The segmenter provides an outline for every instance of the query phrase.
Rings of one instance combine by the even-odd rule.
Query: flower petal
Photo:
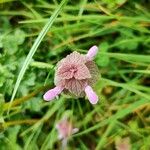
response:
[[[88,85],[92,86],[93,85],[99,80],[100,76],[100,72],[98,68],[94,62],[93,61],[89,61],[84,65],[86,65],[91,75],[91,77],[92,78],[88,79]]]
[[[73,73],[68,70],[72,67],[71,66],[70,64],[64,64],[66,65],[62,65],[62,66],[58,68],[56,75],[62,78],[63,79],[69,79],[73,77]]]
[[[78,70],[74,75],[75,78],[79,80],[90,78],[91,78],[91,75],[87,67],[85,66],[87,65],[82,64],[78,66],[77,69]]]
[[[44,95],[44,97],[43,95],[44,100],[48,101],[52,100],[58,95],[62,92],[63,88],[59,87],[56,87],[52,89],[47,91]]]
[[[65,85],[65,79],[62,79],[59,75],[58,77],[57,73],[55,73],[54,82],[56,86],[64,87]]]
[[[65,88],[67,89],[72,93],[77,96],[80,96],[81,92],[84,91],[85,87],[87,83],[87,81],[85,80],[76,80],[75,78],[71,78],[73,79],[66,80]]]
[[[93,60],[98,51],[98,47],[96,46],[92,46],[89,50],[86,56],[88,59],[89,60]]]
[[[69,55],[65,58],[65,61],[70,64],[84,64],[86,61],[86,57],[83,55],[75,51]]]
[[[98,96],[96,94],[90,86],[86,86],[85,91],[86,94],[91,104],[96,104],[98,101]]]

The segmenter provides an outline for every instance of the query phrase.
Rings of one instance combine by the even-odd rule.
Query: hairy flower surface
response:
[[[65,56],[67,57],[58,62],[57,66],[56,67],[55,77],[54,81],[56,86],[55,88],[50,90],[45,93],[44,98],[44,99],[48,101],[53,99],[64,90],[65,91],[69,92],[78,97],[84,96],[86,94],[89,100],[92,104],[96,104],[98,100],[98,97],[92,88],[93,84],[98,80],[99,72],[99,71],[97,67],[93,61],[94,57],[97,53],[98,52],[98,48],[96,46],[92,46],[86,55],[81,54],[75,51],[69,55]]]

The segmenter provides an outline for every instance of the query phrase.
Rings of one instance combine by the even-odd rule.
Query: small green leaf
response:
[[[109,47],[109,44],[106,42],[102,42],[104,43],[101,43],[99,47],[100,47],[100,51],[105,52],[107,52]]]
[[[107,52],[109,47],[109,44],[106,42],[102,42],[104,43],[101,43],[99,47],[100,47],[100,51],[98,57],[96,58],[96,62],[99,66],[104,67],[106,67],[109,63],[109,57],[105,55],[101,54],[101,52],[104,53],[102,52]]]
[[[36,112],[40,111],[42,102],[41,99],[42,98],[33,98],[30,102],[30,107],[32,111],[36,111]]]
[[[130,38],[126,38],[120,37],[116,40],[116,44],[119,49],[129,50],[133,50],[137,48],[138,44],[138,40],[134,40]]]
[[[8,35],[2,39],[3,48],[5,49],[6,53],[10,54],[10,55],[15,53],[16,52],[18,48],[18,44],[17,44],[16,40],[13,35]]]
[[[122,37],[134,38],[135,36],[132,29],[124,28],[120,30],[121,37],[124,38]]]
[[[4,103],[4,98],[2,94],[0,94],[0,117],[3,113],[3,109]]]
[[[101,56],[97,59],[96,58],[96,62],[99,66],[103,67],[106,67],[109,63],[109,57],[103,55],[99,55]]]
[[[14,34],[17,44],[19,45],[23,44],[23,43],[25,39],[25,32],[19,29],[17,29]]]
[[[32,98],[31,100],[26,102],[22,105],[22,109],[25,109],[23,110],[28,109],[35,112],[39,112],[41,109],[41,105],[42,103],[41,98]]]
[[[10,141],[10,145],[9,146],[13,144],[13,150],[21,150],[21,148],[17,142],[17,139],[19,131],[21,127],[22,126],[17,125],[16,126],[10,127],[7,129],[8,135],[8,140]]]

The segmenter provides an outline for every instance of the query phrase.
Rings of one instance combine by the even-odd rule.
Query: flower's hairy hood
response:
[[[84,55],[80,54],[76,51],[72,53],[58,63],[58,66],[56,72],[56,76],[58,76],[63,79],[70,79],[74,77],[76,79],[80,79],[78,80],[89,78],[91,78],[90,72],[89,71],[85,64],[86,62],[86,57]]]
[[[98,98],[96,94],[94,92],[91,87],[98,79],[99,73],[99,71],[97,67],[93,61],[94,57],[97,53],[98,49],[96,46],[92,46],[86,55],[81,54],[75,51],[68,55],[57,63],[55,74],[54,82],[56,86],[57,87],[53,89],[48,91],[45,95],[44,99],[49,100],[49,99],[53,99],[57,93],[60,94],[63,90],[69,92],[74,95],[80,97],[85,95],[86,94],[88,98],[92,99],[89,101],[94,104],[97,103]],[[93,102],[92,100],[93,98]]]
[[[62,86],[66,89],[71,93],[77,96],[80,96],[84,94],[82,93],[89,82],[91,84],[93,79],[93,81],[97,78],[92,79],[92,76],[96,76],[94,75],[96,74],[98,69],[97,68],[93,61],[88,61],[87,57],[86,56],[79,53],[75,51],[75,52],[72,53],[65,58],[58,62],[56,71],[55,76],[55,82],[56,86]]]

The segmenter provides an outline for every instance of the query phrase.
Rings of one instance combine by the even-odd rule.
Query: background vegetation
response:
[[[150,4],[148,0],[90,0],[92,1],[85,0],[69,1],[60,6],[60,1],[56,0],[0,0],[0,150],[46,150],[61,149],[61,141],[57,139],[58,134],[55,128],[55,124],[65,116],[69,116],[74,126],[79,128],[79,132],[72,136],[68,144],[68,148],[85,150],[104,149],[110,150],[117,149],[122,145],[134,150],[146,150],[150,149],[150,80],[150,43],[149,33],[150,19]],[[95,60],[101,72],[101,77],[95,88],[99,96],[100,100],[97,105],[92,106],[86,98],[77,99],[68,95],[62,94],[57,100],[50,102],[44,102],[42,96],[47,89],[53,87],[54,69],[56,63],[65,56],[75,50],[84,54],[93,45],[98,45],[100,50]],[[43,39],[41,35],[38,40],[37,37],[41,31],[46,35]],[[42,29],[48,21],[49,25],[47,29]],[[15,95],[14,86],[16,87],[17,95]],[[21,81],[20,85],[15,83],[19,80]],[[18,76],[21,69],[23,74]],[[15,98],[11,97],[13,92]],[[48,18],[53,15],[53,18]],[[32,46],[35,41],[34,47]]]

